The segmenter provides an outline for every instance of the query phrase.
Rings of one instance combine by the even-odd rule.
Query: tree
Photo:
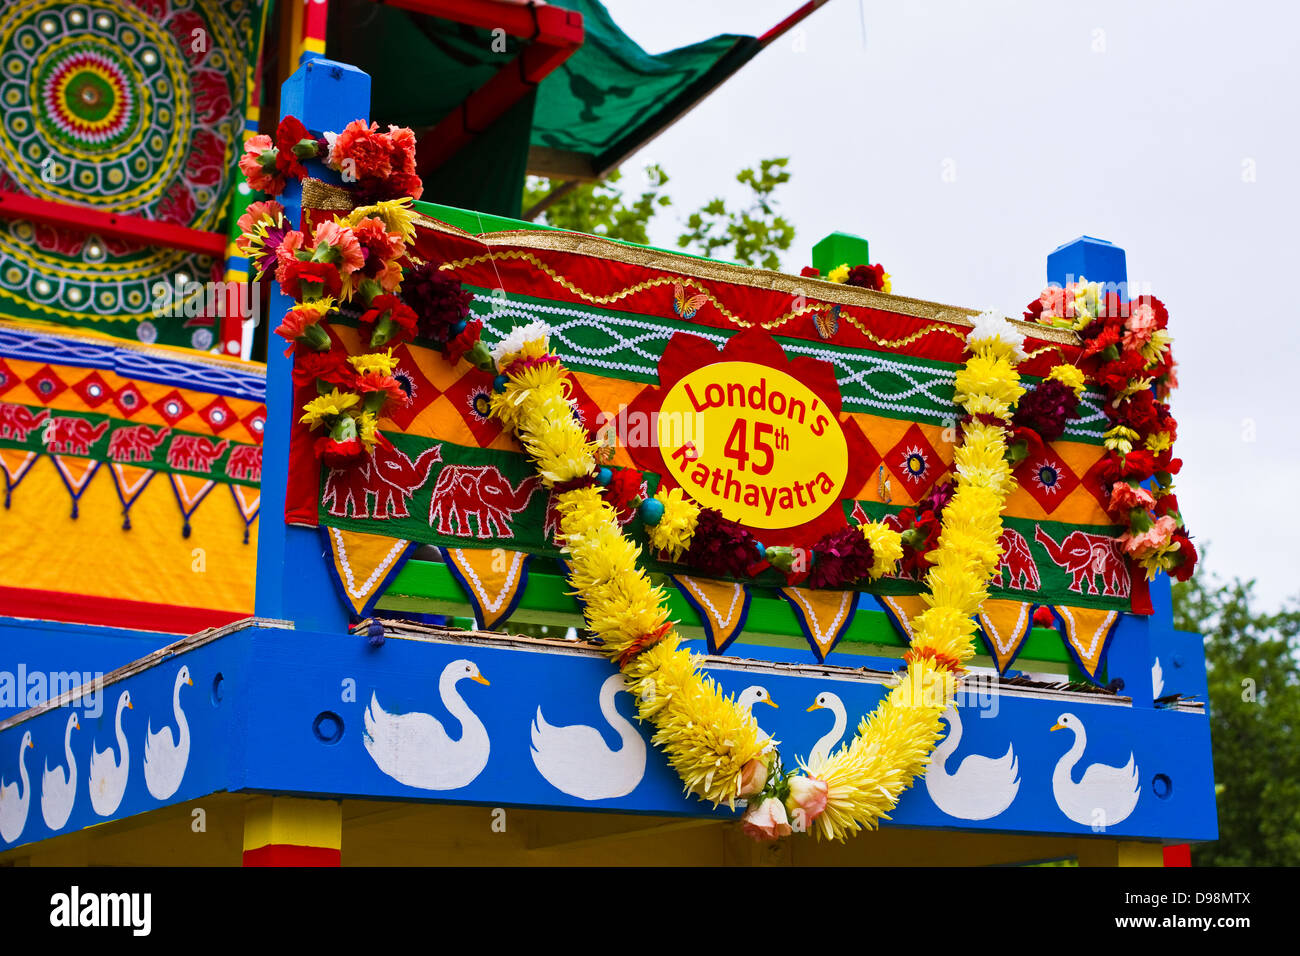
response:
[[[1209,704],[1220,835],[1217,842],[1192,847],[1196,865],[1294,865],[1300,864],[1300,751],[1295,736],[1300,724],[1300,601],[1292,597],[1277,613],[1266,613],[1255,607],[1254,582],[1235,578],[1228,583],[1198,572],[1189,582],[1173,585],[1175,628],[1204,634],[1209,687]]]
[[[762,159],[757,167],[743,169],[735,179],[750,189],[753,198],[739,209],[730,209],[723,198],[715,198],[688,216],[676,242],[679,248],[709,257],[723,256],[743,264],[778,269],[781,264],[780,254],[790,248],[795,236],[794,225],[777,213],[774,194],[778,186],[789,181],[788,158]],[[669,179],[660,166],[646,166],[647,187],[636,197],[626,196],[621,186],[622,174],[617,170],[604,182],[572,186],[544,208],[537,220],[552,226],[643,244],[648,243],[646,227],[656,214],[673,204],[671,198],[662,191]],[[530,177],[525,187],[524,206],[528,210],[565,184],[551,179]]]
[[[546,224],[564,229],[604,236],[640,244],[648,244],[646,226],[660,209],[671,205],[671,199],[660,191],[669,179],[657,165],[646,166],[647,186],[637,198],[628,200],[619,184],[622,179],[621,170],[616,170],[603,182],[581,184],[562,194],[537,218]],[[529,177],[525,185],[523,207],[529,209],[563,186],[563,182],[540,177]]]

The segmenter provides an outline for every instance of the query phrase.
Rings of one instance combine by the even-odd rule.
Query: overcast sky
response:
[[[733,175],[763,157],[790,156],[793,180],[780,191],[782,211],[797,225],[796,243],[783,264],[792,272],[810,261],[811,244],[834,229],[864,235],[901,294],[975,308],[995,308],[1016,317],[1045,284],[1046,253],[1081,234],[1108,239],[1127,250],[1130,281],[1146,283],[1169,306],[1181,381],[1172,406],[1180,424],[1176,452],[1186,462],[1176,488],[1185,518],[1199,545],[1210,544],[1210,570],[1254,579],[1268,607],[1299,591],[1296,545],[1300,532],[1300,458],[1296,424],[1287,420],[1297,381],[1297,308],[1281,290],[1297,274],[1300,146],[1300,3],[1234,2],[1000,2],[831,0],[630,161],[628,175],[650,160],[664,165],[679,213],[668,212],[651,230],[652,243],[672,246],[681,215],[714,195],[741,197]],[[760,34],[800,5],[797,0],[604,0],[617,22],[648,51],[658,52],[721,33]]]

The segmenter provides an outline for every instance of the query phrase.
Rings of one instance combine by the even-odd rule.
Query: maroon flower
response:
[[[460,281],[440,273],[436,263],[425,262],[408,270],[403,281],[401,296],[418,317],[418,335],[442,347],[456,335],[455,327],[469,316],[472,295],[463,289]]]
[[[847,527],[823,536],[814,546],[814,559],[808,575],[807,583],[809,587],[841,589],[852,585],[865,578],[871,570],[873,559],[873,549],[858,527]]]
[[[750,567],[759,560],[756,538],[736,522],[726,518],[717,509],[701,508],[690,545],[684,556],[685,563],[697,570],[711,574],[736,578],[747,577]]]
[[[1078,401],[1072,388],[1054,379],[1045,379],[1020,399],[1013,418],[1013,424],[1019,427],[1033,429],[1044,442],[1055,441],[1061,437],[1069,420],[1076,417]]]
[[[884,280],[884,270],[881,264],[873,265],[860,265],[852,267],[846,280],[846,284],[877,291],[883,290]]]

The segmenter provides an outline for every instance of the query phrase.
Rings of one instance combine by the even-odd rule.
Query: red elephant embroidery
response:
[[[1040,577],[1027,541],[1022,534],[1011,528],[1005,528],[998,541],[1003,553],[994,572],[994,583],[1002,584],[1004,580],[1003,570],[1007,573],[1004,587],[1013,589],[1037,591],[1040,587]]]
[[[512,516],[524,510],[540,485],[540,477],[529,476],[514,488],[495,466],[448,465],[440,473],[432,495],[429,523],[431,527],[437,521],[437,533],[467,537],[474,536],[468,518],[474,518],[478,538],[512,538]]]
[[[0,438],[23,442],[27,441],[31,432],[41,425],[50,415],[49,409],[42,409],[39,414],[33,415],[30,409],[22,405],[7,403],[0,403]]]
[[[116,429],[110,437],[108,455],[111,460],[122,462],[141,462],[151,460],[155,451],[170,433],[170,429],[164,427],[157,431],[148,425],[137,425]]]
[[[1035,539],[1045,547],[1051,560],[1072,575],[1070,590],[1083,594],[1101,594],[1117,597],[1129,597],[1131,585],[1126,559],[1116,538],[1077,530],[1070,532],[1059,544],[1044,532],[1041,526],[1036,526]],[[1101,576],[1102,586],[1098,587],[1095,578]]]
[[[328,506],[330,514],[340,517],[404,518],[409,516],[408,501],[425,482],[434,464],[441,461],[441,445],[435,445],[418,456],[414,461],[389,443],[377,444],[370,458],[357,465],[347,468],[330,470],[326,478],[322,502]],[[373,511],[368,507],[371,497],[374,501]]]
[[[209,438],[192,435],[177,435],[173,439],[167,453],[167,462],[170,467],[184,470],[211,473],[216,462],[230,444],[227,439],[215,444]]]
[[[254,445],[237,445],[231,452],[226,464],[226,472],[231,479],[245,481],[260,481],[262,461],[262,450],[260,446]]]
[[[43,439],[49,452],[54,453],[85,456],[89,454],[90,447],[108,430],[109,421],[102,422],[95,428],[87,419],[68,417],[52,417],[44,425]]]

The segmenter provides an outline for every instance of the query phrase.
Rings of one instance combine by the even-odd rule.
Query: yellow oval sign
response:
[[[840,424],[818,395],[789,374],[763,365],[744,362],[722,362],[695,370],[676,382],[662,400],[656,432],[664,464],[689,497],[749,527],[776,529],[796,527],[816,518],[840,500],[848,469],[847,442]]]

